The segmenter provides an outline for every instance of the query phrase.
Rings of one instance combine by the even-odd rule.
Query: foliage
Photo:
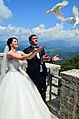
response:
[[[61,66],[61,71],[64,71],[74,69],[79,69],[79,55],[78,55],[74,57],[69,60],[62,63]]]

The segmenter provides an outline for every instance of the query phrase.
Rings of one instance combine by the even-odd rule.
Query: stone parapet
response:
[[[59,75],[59,71],[61,68],[61,66],[59,65],[49,63],[45,63],[48,71],[49,71],[50,68],[50,74],[52,74],[58,76]],[[48,77],[47,82],[47,86],[46,97],[46,101],[49,101],[50,99],[50,93],[49,95],[50,91],[50,85],[49,81],[50,81]],[[54,84],[58,86],[58,79],[54,77],[52,77],[51,81],[52,79],[52,84]],[[54,94],[58,94],[58,88],[53,86],[51,88],[51,92],[56,93]],[[51,95],[51,100],[56,98],[56,96],[55,95]]]
[[[79,119],[79,70],[75,69],[70,70],[61,72],[62,82],[61,92],[60,101],[60,119]]]

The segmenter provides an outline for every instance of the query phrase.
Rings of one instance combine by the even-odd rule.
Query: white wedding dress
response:
[[[21,68],[20,64],[18,60],[11,60],[8,62],[9,70],[6,74],[2,80],[0,84],[0,119],[51,119],[51,114],[48,108],[44,102],[43,101],[36,87],[32,81],[26,73],[27,72],[24,72]]]

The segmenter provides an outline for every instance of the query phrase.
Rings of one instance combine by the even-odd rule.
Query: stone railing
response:
[[[55,94],[58,94],[58,78],[55,77],[53,77],[53,74],[54,76],[58,76],[59,75],[59,71],[61,67],[60,67],[60,65],[52,64],[51,63],[46,63],[46,67],[47,67],[48,73],[50,73],[49,75],[51,75],[47,77],[47,92],[46,92],[46,101],[48,101],[56,98],[56,97],[55,95],[50,94],[51,92]],[[51,84],[50,83],[51,83],[57,86],[57,87],[55,87],[53,86],[51,87]],[[51,96],[51,99],[50,96]],[[50,71],[50,72],[49,71]],[[51,76],[52,75],[52,76]],[[51,88],[51,89],[50,88]]]
[[[60,119],[79,119],[79,70],[75,69],[70,70],[61,72],[61,74],[62,80],[61,78],[62,84],[61,90],[60,101]]]
[[[51,108],[53,113],[59,118],[57,119],[79,119],[79,70],[77,69],[71,69],[73,70],[64,71],[60,73],[62,86],[61,87],[61,93],[58,99],[58,97],[53,97],[51,101],[48,101],[48,104],[50,108]],[[52,77],[52,81],[54,81],[54,77]],[[54,88],[53,91],[55,90],[55,87],[51,87]]]

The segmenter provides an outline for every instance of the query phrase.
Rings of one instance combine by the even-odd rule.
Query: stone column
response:
[[[61,72],[62,82],[61,92],[60,101],[60,119],[79,119],[79,70],[75,69],[70,70]]]

